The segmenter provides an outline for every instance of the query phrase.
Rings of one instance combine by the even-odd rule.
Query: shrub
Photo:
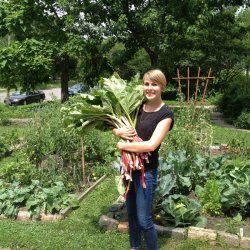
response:
[[[243,110],[250,110],[250,83],[248,78],[242,76],[230,83],[225,91],[221,100],[219,103],[219,106],[228,122],[233,123],[241,114]]]
[[[242,111],[240,115],[240,116],[237,117],[237,119],[234,124],[237,128],[246,129],[250,129],[250,112],[248,111]]]

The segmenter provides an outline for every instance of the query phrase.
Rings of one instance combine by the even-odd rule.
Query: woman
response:
[[[149,163],[144,162],[145,172],[146,190],[142,186],[141,170],[132,171],[132,180],[129,191],[127,195],[126,204],[129,224],[130,242],[131,249],[139,249],[141,245],[141,241],[140,232],[143,231],[147,249],[153,250],[158,249],[157,236],[153,221],[152,214],[153,197],[157,182],[158,152],[161,144],[168,132],[172,129],[174,121],[173,114],[164,103],[162,100],[161,95],[166,85],[166,79],[162,71],[158,69],[154,69],[145,73],[143,79],[143,90],[146,101],[139,110],[136,126],[136,131],[130,127],[125,127],[118,129],[113,129],[114,134],[122,138],[130,140],[137,134],[144,142],[118,142],[117,147],[121,152],[123,150],[133,152],[149,152]]]

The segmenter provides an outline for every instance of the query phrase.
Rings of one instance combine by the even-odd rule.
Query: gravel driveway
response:
[[[51,89],[48,89],[42,90],[45,94],[45,101],[51,100],[55,98],[57,99],[61,99],[61,88],[55,88]]]

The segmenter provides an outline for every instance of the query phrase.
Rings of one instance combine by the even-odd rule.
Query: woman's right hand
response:
[[[137,134],[134,128],[127,126],[123,126],[125,127],[118,128],[114,128],[113,130],[113,134],[127,140],[133,140],[133,137],[137,135]]]

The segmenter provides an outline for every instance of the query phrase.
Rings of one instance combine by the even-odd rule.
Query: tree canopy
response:
[[[18,84],[24,88],[35,87],[37,83],[48,80],[54,72],[61,77],[62,101],[68,100],[68,83],[71,78],[80,79],[90,85],[95,85],[101,77],[110,75],[114,71],[122,72],[125,78],[129,78],[138,71],[142,73],[142,67],[161,67],[170,77],[175,71],[176,67],[184,67],[188,66],[194,69],[200,66],[205,70],[211,67],[215,75],[219,75],[221,71],[233,68],[244,58],[245,68],[249,69],[249,60],[246,55],[249,49],[249,25],[244,17],[239,18],[239,6],[246,6],[241,9],[241,13],[247,13],[247,1],[233,0],[215,0],[211,1],[195,0],[170,1],[162,0],[153,1],[149,0],[71,0],[1,0],[0,5],[0,35],[3,39],[7,36],[11,36],[11,43],[1,43],[0,64],[0,85],[10,88]]]

